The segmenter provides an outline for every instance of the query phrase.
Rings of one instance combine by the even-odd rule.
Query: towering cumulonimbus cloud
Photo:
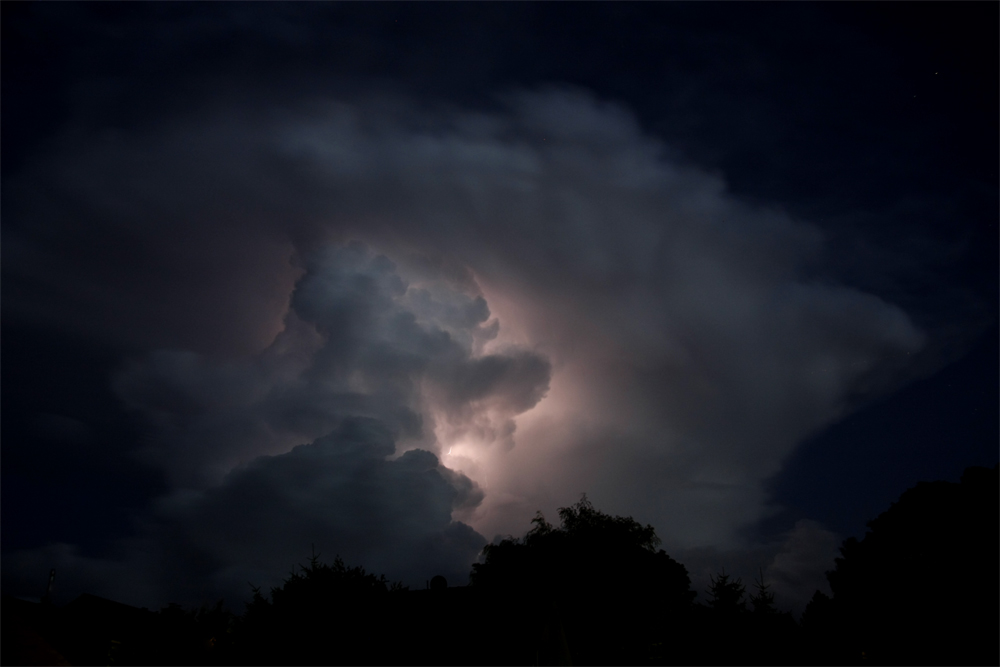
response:
[[[279,135],[283,153],[301,161],[330,202],[330,221],[341,234],[361,237],[389,248],[430,248],[469,267],[501,324],[497,342],[531,343],[552,359],[555,371],[549,396],[518,420],[517,446],[508,453],[490,452],[491,489],[476,519],[485,532],[517,532],[511,516],[523,517],[539,505],[550,511],[585,489],[610,510],[644,515],[680,545],[731,544],[769,510],[761,483],[775,473],[799,441],[848,412],[857,399],[891,387],[925,339],[901,309],[810,270],[823,251],[823,231],[777,210],[748,205],[728,195],[723,180],[672,160],[667,148],[643,133],[627,110],[571,88],[507,95],[508,114],[456,113],[434,124],[416,114],[363,114],[349,104],[327,107],[287,125]]]
[[[103,245],[130,240],[141,298],[189,305],[189,316],[115,332],[158,350],[137,357],[113,382],[120,399],[151,421],[155,436],[139,455],[166,471],[174,489],[148,530],[189,553],[204,553],[205,577],[236,582],[246,571],[284,573],[311,541],[395,578],[436,562],[452,573],[474,558],[483,534],[521,533],[536,509],[550,513],[586,492],[599,508],[654,524],[668,548],[739,547],[772,509],[763,487],[801,440],[847,413],[859,398],[879,394],[905,380],[909,361],[926,340],[901,309],[813,270],[824,251],[823,230],[773,209],[744,203],[728,194],[722,177],[685,164],[639,126],[627,109],[577,89],[559,87],[500,96],[501,110],[440,109],[390,97],[288,104],[258,115],[188,116],[109,140],[68,142],[64,153],[38,160],[18,188],[66,194],[49,198],[37,214],[73,236],[66,201],[96,214],[91,232]],[[138,297],[111,279],[123,258],[100,256],[101,266],[81,258],[79,296],[115,321]],[[152,273],[178,262],[186,268],[179,278]],[[273,268],[264,279],[254,266]]]

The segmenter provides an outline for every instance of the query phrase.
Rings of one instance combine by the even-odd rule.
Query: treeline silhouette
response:
[[[696,603],[687,569],[664,552],[652,526],[598,511],[586,498],[559,511],[560,524],[554,527],[539,512],[526,535],[486,546],[480,563],[474,563],[467,586],[451,586],[437,576],[426,590],[412,590],[337,559],[327,565],[317,553],[266,596],[257,588],[239,616],[218,605],[188,611],[174,604],[154,613],[85,594],[63,608],[4,598],[2,664],[206,664],[999,664],[1000,620],[998,469],[968,468],[959,483],[919,483],[871,523],[863,540],[846,539],[828,577],[833,597],[816,592],[799,623],[779,606],[761,570],[748,595],[745,583],[722,572],[712,577],[705,604]]]

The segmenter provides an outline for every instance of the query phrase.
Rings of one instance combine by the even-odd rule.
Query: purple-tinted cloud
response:
[[[293,104],[265,113],[190,115],[105,137],[72,140],[59,153],[40,157],[15,185],[21,207],[40,224],[10,240],[25,251],[10,270],[60,283],[74,307],[13,297],[16,310],[128,341],[144,351],[114,378],[117,396],[151,424],[152,437],[138,457],[166,471],[174,490],[147,521],[147,543],[186,551],[203,579],[227,586],[250,570],[262,576],[288,568],[310,531],[370,568],[419,579],[417,564],[453,568],[474,555],[477,534],[521,533],[535,509],[551,512],[586,490],[599,508],[655,524],[669,548],[746,548],[748,531],[773,509],[763,487],[800,441],[849,412],[859,402],[902,383],[927,339],[902,309],[812,270],[826,243],[822,230],[777,209],[751,205],[728,194],[724,178],[678,163],[624,108],[579,89],[555,88],[502,95],[504,111],[441,110],[386,96]],[[252,487],[271,498],[240,521]],[[254,544],[289,545],[248,566]],[[364,423],[382,435],[351,440],[344,433]],[[362,517],[378,539],[361,536]],[[391,544],[414,545],[388,556]]]

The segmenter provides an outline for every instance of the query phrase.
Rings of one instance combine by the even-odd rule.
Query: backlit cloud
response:
[[[110,138],[69,142],[65,153],[40,159],[17,186],[25,193],[55,193],[37,216],[74,239],[81,235],[66,222],[76,210],[93,217],[88,245],[133,244],[134,256],[74,257],[87,281],[66,288],[104,314],[102,322],[125,321],[128,304],[161,298],[178,317],[163,325],[140,314],[117,335],[159,350],[139,355],[113,381],[119,398],[150,421],[153,437],[139,456],[166,471],[176,492],[163,500],[150,535],[173,535],[174,548],[202,554],[203,578],[233,583],[249,571],[282,573],[311,541],[394,577],[420,579],[419,566],[461,571],[487,535],[522,532],[535,509],[550,513],[587,492],[597,507],[654,524],[669,548],[734,547],[751,542],[755,524],[773,510],[763,488],[799,442],[848,412],[857,401],[894,387],[926,339],[902,309],[812,269],[824,249],[823,231],[780,210],[743,203],[729,194],[723,177],[682,163],[642,129],[627,109],[578,89],[555,88],[501,95],[502,111],[427,108],[396,98],[296,102],[262,113],[191,115]],[[112,280],[129,263],[141,284],[126,288]],[[29,270],[59,265],[58,253]],[[30,233],[14,241],[33,248]]]

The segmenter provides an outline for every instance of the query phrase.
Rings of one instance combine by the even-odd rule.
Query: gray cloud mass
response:
[[[927,339],[902,309],[812,270],[824,250],[824,231],[781,210],[742,203],[727,192],[724,178],[681,163],[623,107],[579,89],[556,87],[501,96],[502,111],[430,108],[389,96],[289,102],[263,113],[191,114],[107,137],[71,137],[60,152],[40,156],[15,185],[16,206],[37,200],[37,227],[4,239],[26,250],[13,271],[45,281],[79,241],[96,251],[72,254],[77,279],[63,288],[72,310],[14,293],[4,306],[40,319],[72,318],[68,325],[126,339],[142,350],[113,380],[119,398],[149,421],[153,435],[137,457],[166,471],[173,489],[142,522],[142,537],[121,546],[121,559],[139,548],[186,553],[186,574],[160,572],[164,587],[181,579],[232,592],[250,578],[273,584],[311,545],[416,585],[439,570],[461,578],[488,535],[522,532],[536,509],[551,513],[586,491],[598,508],[654,524],[670,550],[746,548],[754,525],[774,511],[763,488],[800,441],[846,414],[861,401],[899,386]],[[825,566],[816,558],[770,554],[789,597],[799,599]],[[819,526],[798,526],[788,553],[825,553],[831,537]],[[41,251],[46,234],[62,235],[66,243]]]

